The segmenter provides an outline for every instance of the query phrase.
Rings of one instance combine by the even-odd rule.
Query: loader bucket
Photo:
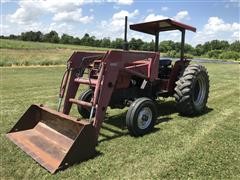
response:
[[[8,138],[24,151],[45,168],[52,173],[55,173],[58,169],[63,169],[70,165],[81,161],[86,160],[94,156],[95,152],[96,138],[95,134],[95,130],[91,123],[83,120],[77,122],[77,119],[56,111],[52,110],[48,108],[35,105],[31,105],[12,129],[7,135]]]

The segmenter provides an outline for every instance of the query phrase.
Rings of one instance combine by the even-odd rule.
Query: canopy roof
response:
[[[136,24],[130,25],[130,29],[133,30],[137,31],[142,32],[153,35],[157,35],[155,34],[162,31],[179,30],[189,30],[195,32],[196,32],[196,28],[170,19],[163,19],[165,20],[161,20],[149,22]]]

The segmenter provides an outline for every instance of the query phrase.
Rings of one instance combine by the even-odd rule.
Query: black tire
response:
[[[131,135],[136,136],[141,136],[150,132],[153,128],[155,124],[156,116],[156,108],[155,103],[151,99],[143,97],[144,98],[140,98],[134,101],[129,108],[126,117],[126,124],[129,131]],[[145,115],[144,113],[145,111]]]
[[[207,71],[205,67],[201,65],[194,64],[186,67],[178,81],[176,83],[175,92],[174,96],[177,103],[177,109],[181,116],[182,115],[187,116],[191,116],[203,113],[206,109],[206,104],[208,99],[209,91],[209,77]]]
[[[89,89],[80,94],[79,98],[78,99],[82,101],[90,102],[92,98],[93,94],[93,93],[92,89]],[[84,118],[89,118],[90,116],[91,110],[90,106],[89,108],[82,107],[81,105],[78,105],[77,108],[80,115]]]

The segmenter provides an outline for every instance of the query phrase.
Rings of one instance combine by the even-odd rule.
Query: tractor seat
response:
[[[169,59],[163,58],[165,59],[160,59],[159,62],[159,67],[167,67],[171,65],[171,59]]]

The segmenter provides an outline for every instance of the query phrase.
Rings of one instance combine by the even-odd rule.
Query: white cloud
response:
[[[168,17],[161,15],[156,15],[153,13],[149,14],[144,20],[144,22],[154,21],[158,20],[167,19]]]
[[[169,17],[162,15],[160,15],[152,13],[150,14],[146,17],[145,16],[144,22],[146,22],[160,20],[169,18]],[[181,21],[185,19],[189,20],[190,18],[188,11],[181,11],[177,13],[176,16],[172,17],[172,19],[174,19],[178,21]]]
[[[1,0],[0,2],[3,4],[4,3],[12,2],[9,0]]]
[[[0,25],[1,29],[1,35],[19,34],[22,32],[31,31],[40,31],[44,32],[44,28],[45,26],[40,22],[34,22],[30,24],[19,24],[16,26],[17,25],[10,22],[6,23],[4,23]],[[16,27],[18,28],[13,28]]]
[[[5,34],[9,31],[10,27],[9,25],[5,25],[1,23],[0,26],[0,35],[4,35]]]
[[[114,2],[120,5],[130,5],[135,1],[131,0],[107,0],[107,2]]]
[[[161,11],[168,11],[170,9],[167,7],[161,7]]]
[[[54,21],[71,22],[80,22],[85,24],[91,22],[93,20],[93,16],[82,16],[82,10],[80,7],[79,9],[72,11],[68,12],[66,11],[60,12],[55,14],[53,18]]]
[[[234,39],[239,40],[240,40],[240,31],[237,31],[233,33],[232,36]]]
[[[9,15],[9,19],[12,23],[21,24],[32,24],[32,23],[37,21],[42,15],[47,14],[53,14],[53,21],[70,22],[75,22],[88,23],[92,21],[94,17],[92,16],[94,15],[83,15],[82,9],[81,7],[86,4],[92,3],[96,3],[113,2],[119,5],[131,5],[133,2],[133,0],[68,0],[64,1],[54,0],[37,0],[39,1],[33,0],[21,0],[19,2],[18,1],[19,7],[13,14]],[[127,14],[127,13],[123,11],[120,13],[124,13],[129,16],[133,16],[136,14]],[[89,12],[93,12],[93,9],[90,9]],[[3,2],[4,2],[8,0],[3,0]]]
[[[172,18],[178,21],[181,21],[185,19],[187,20],[191,19],[190,18],[188,11],[181,11],[177,13],[176,16],[175,16]]]
[[[128,18],[132,18],[138,15],[139,13],[139,12],[137,9],[135,10],[131,13],[125,10],[121,10],[120,12],[113,14],[112,20],[113,19],[114,20],[118,19],[122,19],[126,16],[128,16]]]
[[[13,14],[9,15],[9,18],[12,23],[23,24],[30,24],[38,20],[39,17],[43,15],[49,13],[54,13],[53,20],[60,21],[64,21],[79,22],[86,23],[90,22],[93,18],[93,16],[83,16],[82,13],[81,6],[88,3],[99,2],[95,0],[90,0],[86,1],[82,0],[69,0],[65,1],[51,0],[41,0],[37,1],[33,0],[30,0],[26,1],[22,0],[18,3],[20,7]]]
[[[38,4],[45,10],[55,13],[55,12],[68,11],[73,11],[77,9],[83,5],[86,4],[96,2],[98,1],[88,0],[67,0],[63,1],[55,0],[41,0],[35,3]]]
[[[211,17],[208,19],[208,23],[204,25],[204,32],[207,34],[215,34],[219,32],[234,31],[239,31],[240,29],[240,24],[235,22],[231,24],[229,23],[225,23],[222,18],[216,17]]]
[[[125,16],[128,16],[129,19],[131,19],[135,17],[139,14],[139,12],[137,9],[132,12],[129,12],[125,10],[122,10],[114,14],[113,15],[110,21],[106,23],[107,22],[103,22],[102,25],[106,26],[110,26],[108,27],[110,31],[114,32],[118,32],[123,30],[124,26],[125,20],[124,21]]]
[[[55,30],[60,33],[64,33],[65,31],[68,33],[74,34],[75,32],[80,34],[84,30],[79,30],[79,26],[79,22],[85,24],[90,22],[95,18],[91,15],[91,11],[87,11],[88,15],[84,15],[82,10],[82,6],[87,3],[101,2],[96,0],[90,0],[86,1],[82,0],[69,0],[65,1],[49,0],[22,0],[17,3],[19,7],[15,11],[14,13],[5,15],[2,19],[2,28],[1,34],[9,35],[10,34],[18,34],[25,31],[37,31],[39,30],[46,33],[50,29]],[[52,17],[52,21],[46,23],[41,20],[47,16]],[[74,22],[78,22],[78,26],[74,27]],[[69,30],[72,29],[72,31]]]
[[[54,22],[50,24],[49,27],[46,28],[42,31],[46,32],[50,32],[51,30],[55,30],[57,32],[61,35],[61,34],[66,33],[72,34],[73,26],[66,23],[61,23],[59,24]]]
[[[194,44],[203,43],[207,41],[210,41],[215,39],[231,41],[238,40],[240,39],[240,23],[237,22],[229,23],[224,22],[224,20],[218,17],[209,17],[208,22],[204,25],[202,30],[197,32],[195,36],[193,38]]]
[[[124,10],[122,10],[112,15],[112,17],[108,20],[102,20],[99,27],[97,27],[98,30],[91,32],[99,38],[107,37],[111,37],[111,39],[124,37],[123,36],[124,31],[124,27],[125,19],[124,21],[125,16],[128,16],[128,23],[130,24],[134,23],[133,22],[139,14],[139,10],[135,9],[137,10],[135,10],[131,12]],[[103,33],[104,31],[104,35]]]
[[[16,12],[8,16],[10,20],[10,22],[20,24],[32,24],[39,16],[43,14],[43,12],[36,2],[32,1],[20,1],[19,3],[20,7],[16,10]]]
[[[133,2],[133,0],[118,0],[117,2],[118,4],[131,5]]]

